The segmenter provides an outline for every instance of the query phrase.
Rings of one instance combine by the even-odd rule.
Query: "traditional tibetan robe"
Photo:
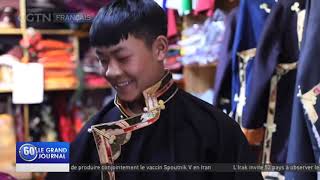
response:
[[[246,136],[251,137],[251,144],[262,145],[262,162],[267,163],[285,163],[287,155],[292,109],[295,85],[297,64],[299,56],[299,45],[297,29],[297,13],[305,7],[303,1],[291,0],[281,0],[276,4],[266,22],[265,28],[259,43],[252,72],[252,76],[250,88],[250,95],[246,100],[246,110],[243,117],[243,126],[246,130]]]
[[[276,2],[273,0],[241,0],[240,3],[237,16],[237,22],[234,41],[231,53],[232,78],[231,91],[231,109],[230,116],[234,118],[241,126],[245,123],[243,119],[243,115],[246,111],[246,99],[251,93],[250,87],[252,75],[252,69],[255,59],[256,52],[256,48],[260,39],[261,33],[264,27],[265,22],[270,12],[272,7]]]
[[[70,156],[71,163],[117,164],[122,163],[165,163],[169,164],[178,163],[245,163],[254,162],[246,140],[238,124],[231,119],[226,115],[209,104],[177,88],[176,84],[173,82],[171,74],[167,72],[163,79],[143,92],[146,105],[144,113],[139,115],[134,114],[116,97],[114,102],[107,105],[86,124],[76,139],[71,145]],[[106,179],[127,180],[195,180],[224,179],[233,180],[248,179],[257,180],[261,179],[261,173],[217,173],[207,172],[203,173],[179,172],[160,172],[156,173],[146,172],[115,172],[103,173],[99,172],[83,173],[49,173],[48,179],[74,179],[79,180],[100,179],[101,175]]]
[[[320,16],[319,11],[320,5],[320,1],[312,0],[308,0],[306,4],[306,9],[303,40],[301,46],[301,52],[297,72],[297,77],[293,102],[291,129],[289,141],[287,163],[314,163],[319,164],[320,160],[320,118],[320,70],[319,72],[320,63],[319,59],[320,53],[318,47],[320,47],[320,38],[319,34],[320,30]],[[287,180],[315,180],[319,179],[319,173],[313,172],[305,173],[292,171],[285,174]]]

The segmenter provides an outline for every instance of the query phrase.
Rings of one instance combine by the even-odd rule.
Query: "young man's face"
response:
[[[132,102],[142,97],[142,92],[149,87],[154,84],[161,78],[164,73],[163,62],[167,49],[166,39],[162,40],[158,38],[153,44],[151,48],[148,48],[143,40],[130,35],[129,35],[128,39],[120,41],[117,45],[109,47],[97,47],[96,50],[97,55],[103,67],[105,75],[107,79],[115,89],[120,100],[128,102]]]

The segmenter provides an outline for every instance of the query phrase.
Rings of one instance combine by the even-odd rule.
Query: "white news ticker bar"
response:
[[[69,172],[69,165],[67,162],[66,164],[52,163],[48,164],[50,163],[17,163],[16,166],[16,172]]]

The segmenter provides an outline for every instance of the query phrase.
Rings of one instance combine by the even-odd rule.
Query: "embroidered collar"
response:
[[[165,102],[170,98],[175,95],[176,89],[177,91],[177,86],[174,82],[172,78],[172,74],[168,71],[167,70],[164,76],[163,76],[161,80],[147,89],[143,91],[143,95],[145,100],[145,104],[148,105],[147,101],[147,97],[154,96],[158,99],[159,99]],[[116,95],[114,100],[114,104],[117,106],[121,113],[125,118],[138,115],[130,110],[126,104],[119,99],[117,95]]]

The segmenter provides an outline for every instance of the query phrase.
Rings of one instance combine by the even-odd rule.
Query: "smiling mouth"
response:
[[[128,80],[130,81],[124,81],[117,83],[116,83],[114,87],[115,87],[115,89],[123,88],[127,86],[131,83],[132,83],[132,80]]]

